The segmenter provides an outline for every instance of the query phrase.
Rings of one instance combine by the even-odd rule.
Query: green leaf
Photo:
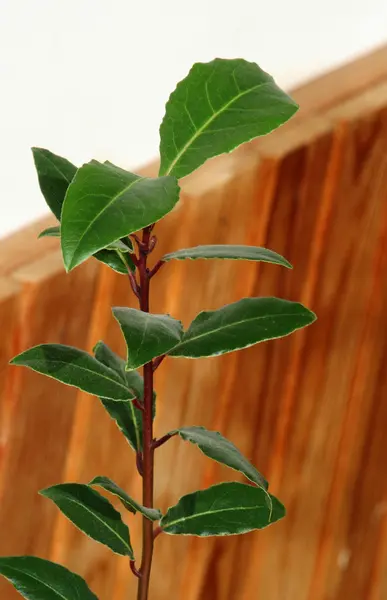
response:
[[[169,509],[160,522],[163,531],[170,534],[181,534],[201,536],[216,536],[240,534],[263,528],[285,516],[285,510],[283,506],[275,497],[270,495],[272,503],[272,509],[269,505],[267,494],[262,488],[235,482],[231,482],[212,486],[205,490],[192,493],[181,498],[177,504]]]
[[[126,509],[135,514],[139,512],[151,521],[156,521],[161,519],[162,515],[158,509],[153,509],[145,507],[138,503],[134,500],[112,480],[103,476],[98,476],[89,483],[89,485],[99,486],[111,493],[119,498]]]
[[[67,189],[75,175],[78,168],[66,159],[54,154],[46,149],[38,148],[32,148],[33,155],[39,181],[40,188],[48,206],[59,221],[60,220],[62,207]]]
[[[128,274],[128,266],[133,273],[136,268],[133,262],[128,253],[122,253],[116,250],[110,249],[104,249],[97,252],[93,255],[96,259],[105,264],[111,268],[118,273],[126,275]]]
[[[114,315],[120,326],[126,342],[127,348],[127,360],[126,369],[129,370],[135,369],[149,362],[154,358],[166,353],[180,342],[183,332],[182,324],[168,315],[158,315],[146,313],[137,309],[116,307],[112,309]]]
[[[43,344],[28,349],[11,360],[11,364],[19,366],[25,366],[68,385],[76,387],[88,393],[115,400],[133,399],[133,395],[116,372],[104,365],[84,351],[73,347],[57,344]]]
[[[142,452],[142,412],[134,406],[133,402],[129,401],[123,401],[119,402],[107,399],[101,397],[100,400],[105,409],[113,420],[115,421],[118,427],[125,437],[134,451]]]
[[[129,253],[133,252],[133,246],[127,245],[120,241],[119,241],[112,244],[109,248],[101,250],[93,255],[96,259],[105,264],[117,272],[126,275],[128,274],[128,266],[133,273],[136,268],[132,260],[128,254]],[[51,227],[44,230],[39,234],[38,238],[49,237],[55,237],[60,238],[60,226]]]
[[[184,177],[202,165],[207,159],[232,150],[241,144],[260,136],[267,134],[287,121],[298,109],[297,104],[276,85],[272,77],[266,73],[256,64],[240,59],[229,60],[216,59],[208,63],[197,63],[191,69],[187,77],[179,83],[167,102],[165,115],[160,128],[160,175],[173,175],[178,178]]]
[[[119,240],[112,243],[108,248],[111,249],[120,250],[118,251],[125,252],[134,253],[134,250],[133,245],[130,239],[128,238],[124,238],[121,240]]]
[[[45,237],[60,237],[60,227],[58,226],[55,226],[47,228],[40,233],[38,237],[39,239]]]
[[[48,498],[54,502],[67,518],[89,537],[107,546],[116,553],[129,556],[134,561],[134,557],[127,525],[123,522],[120,514],[107,499],[87,485],[75,483],[67,483],[53,486],[40,491],[40,494]]]
[[[307,326],[315,320],[316,316],[301,304],[276,298],[246,298],[213,311],[206,311],[199,313],[183,336],[181,343],[169,352],[169,356],[195,358],[215,356],[247,347],[257,343],[285,336],[300,328]]]
[[[209,431],[203,427],[195,426],[178,429],[172,432],[171,435],[178,434],[183,440],[188,441],[198,446],[201,451],[207,456],[218,462],[238,471],[244,474],[250,480],[267,491],[268,483],[264,478],[249,461],[245,458],[234,444],[219,433],[215,431]]]
[[[241,260],[258,261],[281,265],[288,268],[292,268],[291,264],[284,258],[275,252],[264,248],[251,246],[237,245],[204,245],[191,248],[181,249],[163,256],[162,260],[166,262],[175,259],[181,260],[186,259],[222,259]]]
[[[99,361],[116,372],[131,391],[136,398],[142,401],[144,393],[144,384],[143,377],[136,370],[126,371],[125,366],[126,364],[124,360],[109,348],[103,341],[99,341],[94,347],[93,351],[97,360]],[[156,398],[156,394],[154,391],[154,401]]]
[[[173,209],[179,198],[179,187],[174,177],[152,178],[144,178],[124,170],[111,164],[103,164],[96,161],[92,161],[80,167],[68,189],[62,210],[61,227],[62,232],[61,239],[65,268],[69,271],[100,250],[105,248],[121,238],[157,221]]]
[[[117,425],[131,446],[136,451],[142,451],[142,412],[131,401],[119,402],[109,400],[101,398],[102,404],[111,417],[115,420]],[[136,398],[142,401],[144,393],[144,384],[143,379],[137,371],[125,371],[125,361],[111,350],[107,345],[101,341],[97,343],[94,349],[95,356],[98,361],[117,372],[121,378]],[[155,408],[156,394],[154,394],[153,407],[153,411],[155,415]]]
[[[91,591],[83,579],[62,566],[47,560],[30,556],[17,556],[13,557],[0,557],[0,574],[4,576],[15,588],[22,596],[28,600],[97,600],[97,598]]]

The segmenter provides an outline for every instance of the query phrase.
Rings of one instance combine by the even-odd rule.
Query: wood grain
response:
[[[201,425],[221,431],[236,443],[268,478],[273,492],[285,502],[288,518],[264,531],[239,537],[202,539],[161,535],[157,541],[151,593],[152,600],[260,600],[382,600],[387,597],[387,493],[385,433],[387,429],[387,278],[387,47],[376,52],[309,83],[293,92],[302,107],[296,119],[269,136],[246,145],[231,154],[219,157],[183,181],[181,203],[156,229],[159,240],[154,259],[177,248],[206,243],[240,243],[264,245],[286,256],[295,267],[291,272],[273,265],[219,261],[176,261],[164,266],[154,280],[151,310],[170,314],[188,324],[199,310],[214,308],[247,295],[275,295],[303,302],[316,312],[319,320],[311,327],[292,336],[215,359],[192,361],[166,359],[156,374],[158,401],[156,435],[181,425]],[[117,352],[125,352],[118,327],[111,315],[110,306],[136,306],[126,279],[92,260],[65,276],[56,240],[36,240],[37,233],[50,222],[51,217],[0,242],[0,319],[2,338],[0,357],[0,555],[32,553],[56,560],[85,576],[99,598],[134,599],[136,584],[125,561],[82,535],[36,492],[42,487],[61,481],[88,481],[97,475],[109,476],[140,500],[141,483],[129,448],[98,400],[30,372],[6,366],[9,357],[30,345],[45,341],[68,343],[90,350],[102,338]],[[156,452],[156,502],[163,511],[181,495],[238,475],[207,459],[190,445],[175,438]],[[140,521],[126,514],[137,557],[140,551]],[[0,597],[9,600],[17,598],[8,584],[0,580]],[[158,166],[154,163],[142,171],[153,176]]]

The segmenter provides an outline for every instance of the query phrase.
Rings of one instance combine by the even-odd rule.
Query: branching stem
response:
[[[165,435],[157,440],[158,439],[153,440],[153,447],[154,449],[158,448],[164,444],[175,435],[177,435],[174,433],[169,433]]]

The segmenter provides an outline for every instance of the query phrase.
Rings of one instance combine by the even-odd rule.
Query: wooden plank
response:
[[[61,480],[61,473],[66,456],[76,397],[75,389],[61,385],[49,378],[45,378],[29,370],[14,367],[9,369],[7,376],[13,379],[12,414],[10,418],[3,458],[0,523],[0,529],[8,534],[0,537],[0,555],[34,553],[43,557],[48,555],[55,507],[38,495],[38,490]],[[64,273],[59,252],[55,251],[43,259],[25,266],[13,273],[13,280],[19,283],[22,290],[17,303],[17,323],[14,332],[16,342],[13,349],[16,353],[34,344],[52,341],[84,346],[89,317],[88,310],[79,310],[78,300],[81,296],[85,308],[93,302],[96,265],[90,262],[75,271],[69,276]],[[9,599],[18,597],[2,579],[0,583],[0,596]]]

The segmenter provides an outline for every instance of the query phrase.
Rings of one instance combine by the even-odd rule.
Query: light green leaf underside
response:
[[[149,362],[154,358],[166,353],[180,342],[183,334],[183,330],[181,322],[174,319],[168,315],[161,315],[146,313],[137,309],[116,307],[112,309],[114,315],[120,326],[126,342],[127,348],[127,360],[126,369],[129,370],[135,369]]]
[[[40,494],[52,500],[69,520],[88,536],[93,539],[107,546],[114,552],[134,559],[128,528],[122,520],[120,513],[113,507],[109,501],[96,491],[87,485],[75,483],[67,483],[50,487],[41,491]]]
[[[193,426],[191,427],[184,427],[171,432],[172,435],[177,434],[184,440],[195,444],[207,456],[218,462],[242,473],[250,480],[267,491],[268,484],[265,479],[250,462],[242,454],[234,444],[219,433],[215,431],[211,431],[199,426]]]
[[[162,515],[158,509],[152,509],[145,507],[138,503],[132,498],[114,482],[106,476],[97,476],[88,484],[92,486],[99,486],[118,497],[127,510],[133,513],[139,512],[151,521],[156,521],[161,519]]]
[[[92,255],[122,238],[159,220],[173,209],[179,198],[179,188],[175,177],[144,178],[108,163],[103,164],[96,161],[92,161],[79,168],[67,191],[62,211],[61,224],[61,239],[63,256],[66,269],[71,270]]]
[[[163,531],[170,534],[177,534],[203,536],[217,536],[241,534],[265,527],[285,516],[285,510],[283,506],[275,497],[270,495],[271,504],[268,500],[268,493],[262,488],[235,482],[226,482],[182,497],[177,504],[169,509],[160,522]]]
[[[114,400],[124,400],[133,398],[133,394],[114,371],[104,365],[84,351],[74,347],[57,344],[43,344],[29,349],[12,359],[11,364],[18,366],[25,366],[68,385],[76,387],[85,392]]]
[[[13,557],[0,557],[0,574],[4,576],[15,588],[22,596],[28,600],[97,600],[97,597],[91,591],[84,580],[78,575],[73,573],[62,566],[47,560],[30,556],[17,556]]]
[[[272,77],[266,73],[256,64],[240,59],[216,59],[208,63],[198,63],[193,66],[186,78],[179,83],[167,102],[165,115],[160,128],[160,175],[173,175],[180,179],[196,169],[208,159],[217,155],[231,151],[239,145],[259,136],[265,135],[287,121],[298,109],[296,103],[276,85]]]
[[[208,357],[215,356],[251,346],[257,343],[285,336],[300,328],[307,326],[315,320],[315,315],[301,304],[276,298],[246,298],[213,311],[206,311],[199,313],[183,336],[182,341],[169,352],[169,356],[193,358]]]
[[[59,238],[60,236],[60,227],[58,226],[54,226],[45,229],[39,234],[38,238],[49,237],[55,237]]]
[[[264,248],[251,246],[237,245],[204,245],[191,248],[181,249],[163,256],[162,260],[166,262],[175,259],[180,260],[189,259],[193,260],[198,259],[224,259],[239,260],[258,261],[281,265],[288,268],[292,268],[291,264],[284,258],[275,252]]]
[[[121,402],[117,402],[101,398],[102,404],[111,417],[115,420],[117,425],[131,446],[136,451],[142,451],[142,413],[131,401]],[[100,340],[94,348],[94,353],[97,360],[108,367],[112,369],[118,374],[125,385],[127,385],[133,395],[141,401],[143,400],[144,388],[144,384],[142,376],[136,371],[125,371],[125,361],[110,349],[110,348]],[[156,393],[154,395],[153,409],[155,414]]]

